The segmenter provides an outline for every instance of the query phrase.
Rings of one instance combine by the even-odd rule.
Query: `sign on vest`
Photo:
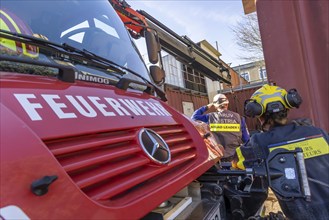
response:
[[[270,152],[278,148],[283,148],[289,150],[295,150],[296,148],[300,148],[303,150],[304,158],[306,159],[324,155],[329,154],[329,146],[328,144],[322,135],[317,135],[315,136],[307,137],[290,141],[274,144],[268,146]]]
[[[240,124],[225,124],[211,123],[210,126],[210,130],[212,131],[229,132],[239,132],[240,130]]]

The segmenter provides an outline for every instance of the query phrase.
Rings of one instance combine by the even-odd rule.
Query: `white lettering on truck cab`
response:
[[[37,110],[49,107],[57,116],[60,119],[68,119],[77,118],[82,116],[91,118],[96,117],[100,114],[106,117],[117,116],[129,116],[134,115],[138,116],[142,115],[153,116],[172,116],[169,112],[165,110],[163,106],[158,102],[154,102],[138,100],[137,101],[128,99],[117,99],[106,97],[89,96],[85,97],[68,95],[62,96],[55,94],[41,94],[38,97],[34,94],[13,94],[32,121],[41,121],[45,116],[40,114]],[[47,106],[41,105],[44,100]]]

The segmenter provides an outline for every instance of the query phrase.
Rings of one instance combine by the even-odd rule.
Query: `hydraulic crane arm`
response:
[[[109,1],[123,22],[133,38],[137,39],[143,36],[144,36],[144,29],[147,24],[144,16],[139,13],[131,8],[129,4],[126,1],[122,0],[109,0]]]
[[[226,83],[231,84],[230,79],[229,70],[217,59],[208,53],[186,36],[180,36],[163,24],[150,15],[146,11],[139,10],[138,12],[146,18],[147,26],[157,31],[158,37],[160,41],[161,48],[167,52],[172,55],[178,60],[186,64],[191,65],[195,69],[201,72],[209,78],[216,81],[222,81]],[[223,72],[227,72],[228,74],[224,76]]]
[[[217,59],[208,53],[186,36],[180,36],[146,12],[141,10],[135,11],[123,0],[109,0],[132,35],[136,39],[144,35],[144,28],[149,28],[156,31],[160,44],[162,49],[170,54],[183,63],[192,67],[214,81],[220,81],[226,83],[231,84],[231,78],[229,71],[219,59]]]

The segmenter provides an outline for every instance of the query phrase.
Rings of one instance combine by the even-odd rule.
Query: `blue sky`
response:
[[[174,31],[179,35],[185,35],[195,42],[198,42],[205,39],[216,49],[216,42],[217,40],[219,52],[222,54],[221,59],[227,63],[232,63],[231,66],[235,66],[246,63],[244,61],[239,59],[238,54],[242,52],[235,43],[234,35],[231,29],[232,25],[235,25],[244,15],[243,11],[242,0],[214,0],[210,1],[204,0],[178,0],[174,1],[162,0],[127,0],[133,9],[145,11]],[[142,55],[145,54],[145,49],[138,43]]]

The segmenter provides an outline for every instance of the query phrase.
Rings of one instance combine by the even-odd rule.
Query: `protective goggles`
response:
[[[227,99],[228,98],[222,98],[218,99],[218,100],[213,102],[213,104],[228,104]]]

